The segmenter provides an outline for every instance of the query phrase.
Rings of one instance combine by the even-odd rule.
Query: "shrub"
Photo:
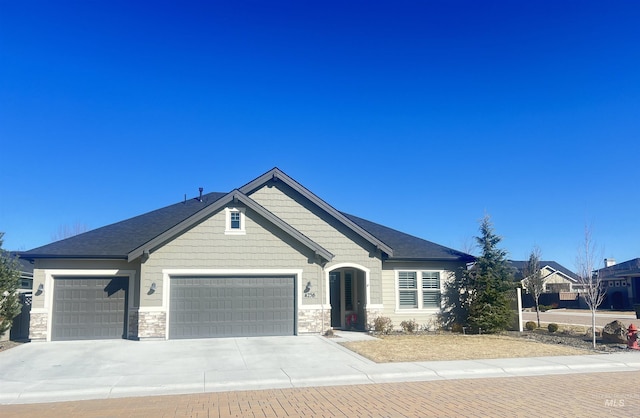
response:
[[[387,317],[381,316],[375,318],[374,323],[374,330],[376,333],[380,333],[387,334],[391,333],[393,329],[393,324],[391,319]]]
[[[545,312],[550,309],[550,307],[546,305],[541,305],[543,304],[539,305],[539,308],[540,312]]]
[[[411,320],[406,320],[401,322],[400,325],[404,332],[407,333],[413,333],[417,330],[418,326],[417,322],[413,319]]]
[[[556,332],[558,329],[558,325],[554,323],[552,323],[548,324],[548,328],[547,326],[549,332],[552,333]]]
[[[463,331],[463,325],[458,323],[454,323],[451,328],[451,331],[455,333],[462,333]]]
[[[529,321],[525,323],[525,327],[528,331],[532,331],[537,328],[537,324],[536,323],[532,321]]]

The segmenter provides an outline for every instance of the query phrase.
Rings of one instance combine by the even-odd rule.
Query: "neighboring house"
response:
[[[339,211],[275,167],[243,186],[228,193],[210,193],[151,212],[25,252],[21,256],[34,262],[34,290],[30,335],[32,340],[63,340],[117,338],[142,339],[169,339],[264,335],[292,335],[323,332],[330,328],[369,328],[376,316],[388,316],[397,324],[406,319],[426,323],[441,311],[440,292],[447,277],[474,260],[472,256]]]
[[[18,267],[20,274],[17,292],[18,292],[21,305],[21,310],[17,317],[13,319],[11,329],[2,336],[0,340],[27,340],[29,337],[30,308],[32,295],[33,275],[33,264],[27,260],[20,258],[20,252],[10,252],[10,256],[16,258],[18,262]]]
[[[19,265],[20,273],[20,280],[18,286],[18,288],[21,293],[30,292],[33,287],[33,263],[26,259],[20,258],[21,252],[12,252],[11,255],[17,257]]]
[[[541,275],[544,281],[543,288],[543,293],[577,292],[579,285],[579,277],[573,272],[556,262],[552,261],[539,261]],[[519,261],[509,260],[510,265],[514,268],[514,279],[521,282],[523,289],[526,289],[526,278],[523,273],[529,261]]]
[[[602,306],[603,308],[618,309],[632,309],[634,304],[640,304],[640,257],[617,264],[611,259],[605,259],[605,268],[600,269],[597,273],[607,291],[607,297]]]

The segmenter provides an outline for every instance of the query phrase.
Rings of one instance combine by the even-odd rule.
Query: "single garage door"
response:
[[[54,288],[52,340],[80,340],[125,338],[126,311],[128,292],[128,278],[124,277],[92,278],[54,278]]]
[[[295,333],[295,277],[242,277],[171,277],[169,335],[171,339],[220,337],[290,335]]]

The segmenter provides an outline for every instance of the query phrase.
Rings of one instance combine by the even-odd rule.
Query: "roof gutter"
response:
[[[42,254],[21,254],[19,258],[32,261],[36,259],[93,259],[116,260],[127,260],[127,255],[64,255]]]

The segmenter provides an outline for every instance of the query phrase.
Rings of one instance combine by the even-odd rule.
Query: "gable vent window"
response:
[[[230,226],[232,230],[239,230],[241,226],[240,215],[240,213],[235,211],[230,213],[231,219],[231,224]]]
[[[225,235],[242,235],[246,234],[245,225],[245,208],[226,208],[225,210],[226,222]]]
[[[409,309],[440,309],[441,305],[441,271],[397,271],[398,302],[398,308],[402,310]]]

